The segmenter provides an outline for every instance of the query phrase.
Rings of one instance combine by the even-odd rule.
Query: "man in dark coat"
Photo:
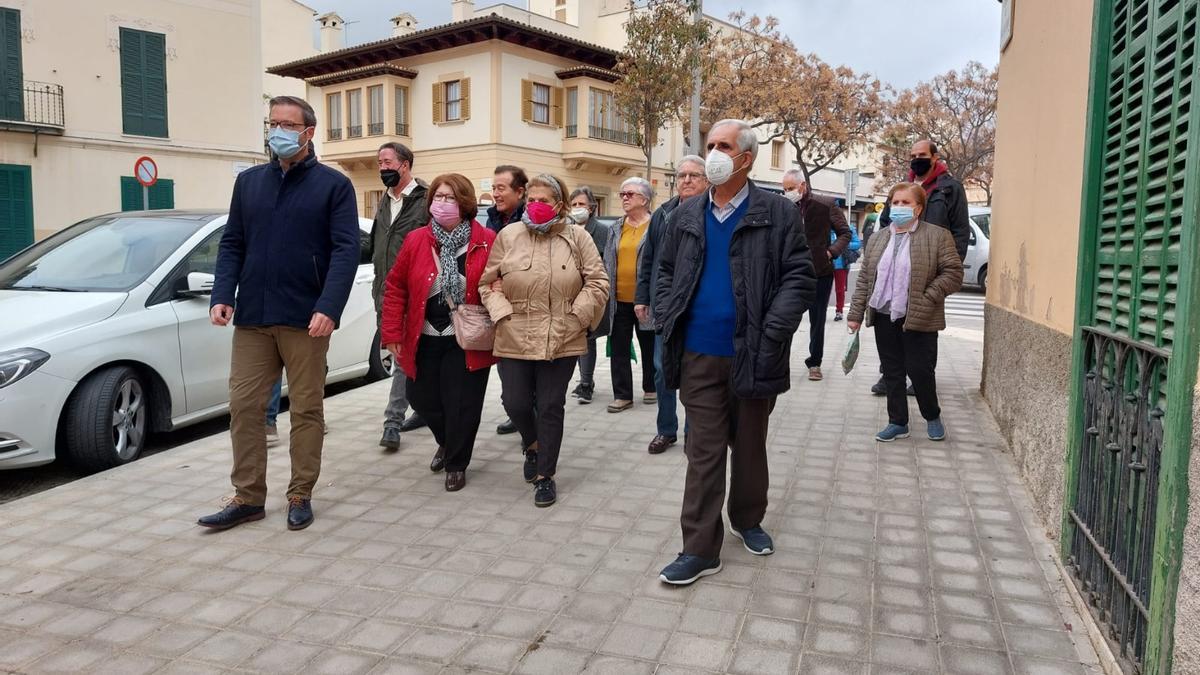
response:
[[[760,144],[751,125],[741,120],[722,120],[710,128],[705,172],[713,187],[708,193],[684,202],[669,217],[653,307],[654,324],[663,341],[662,363],[666,387],[679,388],[691,428],[684,444],[688,462],[681,518],[684,551],[659,574],[664,583],[683,585],[720,571],[724,526],[721,513],[725,501],[726,463],[731,460],[728,509],[731,529],[753,555],[772,554],[773,542],[761,525],[766,509],[769,483],[766,450],[769,417],[776,397],[790,389],[790,341],[815,293],[815,277],[798,210],[785,199],[756,187],[748,178]]]

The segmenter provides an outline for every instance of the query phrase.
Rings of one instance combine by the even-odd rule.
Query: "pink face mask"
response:
[[[558,211],[551,205],[540,202],[528,202],[526,205],[526,214],[531,222],[538,225],[544,224],[552,220],[558,216]]]
[[[438,201],[434,201],[430,206],[430,213],[434,221],[443,226],[457,225],[462,219],[459,204],[455,201],[448,202]]]

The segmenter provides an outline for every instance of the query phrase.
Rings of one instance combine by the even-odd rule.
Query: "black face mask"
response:
[[[910,168],[916,176],[923,176],[929,173],[932,168],[933,162],[932,158],[915,158],[910,161]]]
[[[384,185],[388,188],[396,187],[400,182],[401,176],[399,172],[395,170],[385,169],[380,171],[380,178]]]

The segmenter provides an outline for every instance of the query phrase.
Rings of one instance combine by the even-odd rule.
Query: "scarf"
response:
[[[921,184],[928,194],[933,188],[937,179],[940,175],[949,173],[947,165],[944,161],[939,160],[932,168],[929,174]],[[914,173],[910,170],[908,174],[908,182],[915,182],[917,178]]]
[[[875,287],[869,303],[871,308],[878,310],[888,307],[890,320],[895,321],[906,315],[911,273],[911,259],[910,250],[911,238],[920,223],[914,223],[911,229],[905,232],[898,232],[894,225],[890,227],[891,237],[877,266]]]
[[[528,229],[539,234],[548,234],[553,226],[563,221],[561,216],[552,219],[542,224],[533,223],[529,217],[527,211],[521,215],[521,221],[525,224]]]
[[[471,221],[465,220],[449,232],[435,222],[430,224],[438,246],[439,278],[444,298],[451,309],[464,302],[465,297],[465,280],[459,272],[457,261],[458,252],[469,243],[471,236]]]

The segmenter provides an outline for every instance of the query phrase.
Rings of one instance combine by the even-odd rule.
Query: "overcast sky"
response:
[[[740,7],[761,15],[771,14],[779,18],[782,31],[791,37],[800,50],[814,52],[832,64],[846,64],[857,70],[869,72],[900,89],[975,60],[993,67],[999,60],[1000,2],[989,0],[704,0],[705,13],[723,19]],[[408,11],[417,18],[423,29],[450,21],[450,0],[301,0],[319,12],[337,11],[347,22],[348,45],[390,37],[389,17]],[[489,0],[476,0],[476,9],[498,3]],[[509,0],[508,4],[525,7],[525,0]]]

